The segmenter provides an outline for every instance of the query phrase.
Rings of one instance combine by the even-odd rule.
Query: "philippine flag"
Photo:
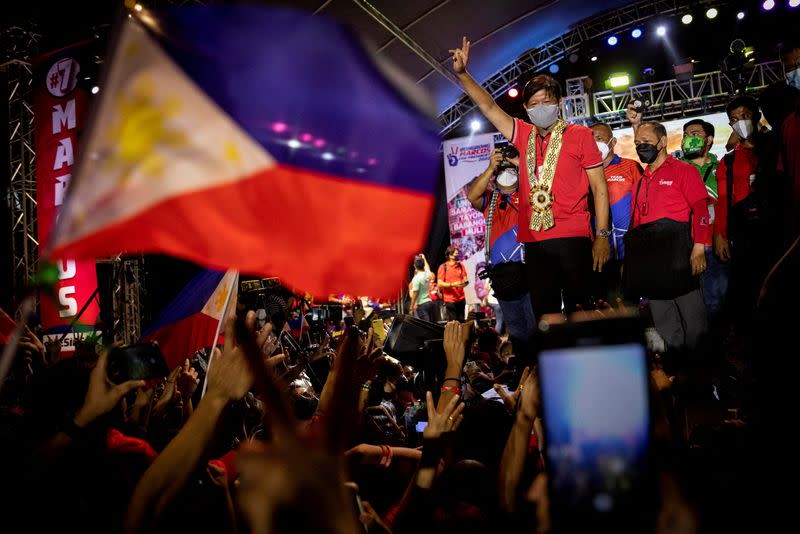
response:
[[[205,270],[192,279],[162,313],[154,323],[143,335],[141,341],[157,341],[168,364],[172,368],[182,364],[185,358],[190,357],[199,349],[217,344],[215,337],[219,335],[219,325],[232,298],[232,292],[237,286],[237,272],[233,270],[225,272]]]
[[[70,190],[54,235],[50,257],[98,257],[124,252],[156,252],[182,257],[215,269],[237,268],[240,272],[278,276],[288,285],[320,296],[342,292],[378,296],[394,296],[403,284],[411,257],[423,247],[432,212],[440,141],[435,126],[382,72],[352,34],[330,19],[289,9],[248,6],[192,6],[157,14],[145,9],[123,22]]]

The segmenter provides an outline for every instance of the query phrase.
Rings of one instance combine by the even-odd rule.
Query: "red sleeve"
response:
[[[521,156],[521,160],[524,158],[527,148],[528,139],[534,125],[525,122],[517,118],[513,118],[513,130],[511,142],[518,150]]]
[[[687,165],[686,171],[681,182],[682,191],[689,206],[694,206],[700,199],[708,203],[709,196],[701,176],[699,172],[695,167]]]
[[[443,270],[444,264],[441,264],[437,271],[437,276],[438,282],[444,282],[444,268]]]
[[[717,181],[718,198],[715,205],[715,212],[714,233],[722,235],[725,238],[727,238],[727,218],[728,214],[727,183],[727,169],[725,160],[724,158],[719,161],[715,174]]]
[[[578,144],[580,148],[579,161],[580,165],[585,169],[595,167],[601,165],[603,161],[601,154],[594,139],[591,129],[584,127],[576,127],[575,131],[578,139]]]
[[[692,213],[692,228],[695,243],[706,244],[709,238],[711,230],[710,222],[710,215],[708,209],[708,203],[707,199],[700,199],[690,205]]]

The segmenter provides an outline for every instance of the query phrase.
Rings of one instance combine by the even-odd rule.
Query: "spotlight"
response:
[[[569,62],[574,64],[575,63],[579,60],[579,55],[576,53],[572,53],[568,58]]]
[[[793,8],[800,6],[800,0],[789,0],[788,5],[788,7]]]
[[[141,4],[137,3],[134,5],[134,9],[138,12],[141,12],[143,8],[143,7]]]
[[[716,18],[718,14],[718,10],[716,8],[712,7],[713,8],[709,8],[706,12],[706,16],[708,19],[712,19]]]
[[[665,36],[667,32],[666,27],[662,25],[663,26],[658,26],[656,32],[659,37],[663,37]]]
[[[650,80],[654,79],[655,75],[655,69],[651,67],[650,67],[643,69],[643,74],[646,78]]]
[[[549,71],[551,74],[555,74],[559,72],[560,68],[558,64],[553,64],[549,67]]]
[[[765,0],[762,5],[762,8],[767,11],[772,10],[775,6],[775,1],[773,0]]]
[[[686,25],[690,24],[693,20],[693,16],[690,14],[686,14],[681,18],[681,22]]]
[[[741,11],[737,13],[737,19],[740,20],[744,19],[745,15],[746,14],[742,11]]]
[[[612,88],[619,88],[628,86],[630,83],[630,76],[626,73],[616,73],[611,75],[607,81],[607,85]]]
[[[271,128],[273,132],[277,133],[281,133],[285,132],[288,128],[288,127],[285,123],[278,121],[279,122],[272,123]]]
[[[631,34],[632,38],[637,39],[641,37],[642,35],[642,31],[640,28],[636,28],[632,30]]]
[[[593,62],[596,62],[598,60],[598,56],[594,55],[589,59]]]
[[[313,135],[309,133],[302,133],[299,137],[300,142],[308,143],[312,141],[313,139]]]
[[[607,40],[608,45],[613,46],[615,46],[618,42],[618,38],[615,36],[610,36]]]
[[[480,121],[476,120],[472,120],[470,124],[470,127],[473,132],[480,130],[481,126],[481,125]]]
[[[91,93],[94,94],[98,94],[100,90],[99,86],[93,86],[91,89]]]
[[[296,149],[301,147],[301,142],[295,139],[292,139],[287,142],[288,146],[293,149]]]
[[[318,148],[322,148],[327,144],[325,140],[320,138],[314,140],[313,145]]]
[[[511,98],[516,98],[519,94],[519,92],[517,88],[516,87],[512,87],[508,92],[508,96]]]
[[[330,161],[334,159],[334,155],[333,154],[329,152],[325,152],[321,156],[323,160]]]

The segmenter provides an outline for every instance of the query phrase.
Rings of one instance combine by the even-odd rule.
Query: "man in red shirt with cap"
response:
[[[531,123],[510,117],[473,78],[466,70],[470,44],[464,37],[461,48],[450,50],[453,55],[453,67],[465,91],[492,123],[520,151],[518,241],[525,243],[526,271],[534,314],[538,317],[551,313],[561,313],[562,307],[569,314],[579,305],[587,309],[591,308],[591,270],[601,271],[609,256],[609,202],[601,155],[590,129],[576,124],[568,124],[558,118],[562,95],[561,87],[551,76],[537,75],[528,82],[523,92],[524,104]],[[594,197],[598,239],[594,239],[588,207],[588,193],[590,186]]]
[[[710,231],[708,205],[709,197],[701,176],[696,168],[667,154],[667,132],[662,124],[655,122],[643,122],[635,131],[636,152],[646,168],[643,176],[634,184],[632,204],[633,219],[631,230],[645,224],[665,219],[688,224],[691,215],[693,245],[690,255],[685,260],[690,263],[692,276],[699,276],[706,269],[705,244]],[[700,288],[696,288],[683,295],[668,300],[650,299],[649,304],[655,327],[670,349],[695,349],[707,329],[707,318],[705,306]],[[629,252],[633,253],[629,245]]]

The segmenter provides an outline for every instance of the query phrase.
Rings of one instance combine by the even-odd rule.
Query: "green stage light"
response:
[[[616,88],[627,87],[630,83],[630,78],[628,74],[623,72],[624,73],[615,73],[611,75],[607,81],[607,85],[612,88]]]

